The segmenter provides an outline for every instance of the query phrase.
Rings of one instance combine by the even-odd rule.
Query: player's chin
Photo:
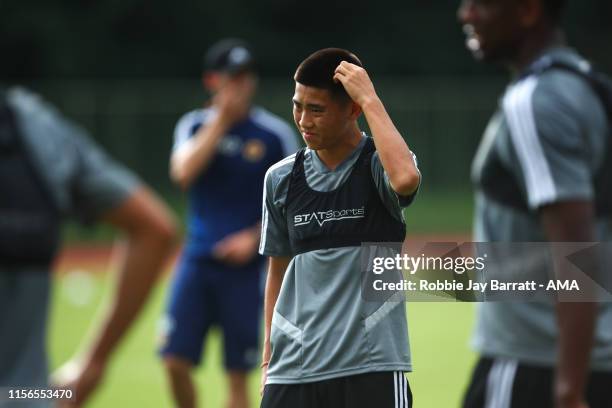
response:
[[[320,144],[319,142],[312,140],[305,140],[305,143],[307,147],[311,150],[321,150],[322,148],[321,142]]]

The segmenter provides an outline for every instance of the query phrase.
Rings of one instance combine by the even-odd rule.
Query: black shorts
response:
[[[553,386],[554,372],[553,368],[541,366],[529,365],[508,359],[501,359],[481,358],[476,366],[463,402],[463,408],[553,408]],[[594,371],[590,374],[587,392],[587,400],[590,408],[612,408],[612,372],[600,372]]]
[[[402,372],[376,372],[337,378],[317,382],[298,384],[269,384],[265,386],[263,398],[261,404],[261,408],[372,408],[412,408],[412,395],[409,384]]]

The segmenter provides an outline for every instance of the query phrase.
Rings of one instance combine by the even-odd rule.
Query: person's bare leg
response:
[[[227,404],[227,408],[249,408],[249,402],[247,388],[248,371],[228,370],[229,394],[229,398]]]
[[[193,382],[191,377],[192,363],[179,357],[168,356],[164,358],[164,364],[176,406],[180,408],[196,408],[196,394]]]

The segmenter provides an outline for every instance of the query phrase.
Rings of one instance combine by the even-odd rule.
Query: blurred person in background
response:
[[[176,404],[183,408],[196,406],[196,391],[191,377],[192,369],[200,363],[203,345],[208,331],[213,326],[219,326],[223,334],[224,362],[229,384],[228,408],[246,408],[249,404],[247,393],[247,374],[257,363],[259,355],[259,332],[261,311],[263,258],[257,254],[261,225],[261,197],[265,172],[271,165],[297,150],[297,138],[289,124],[264,109],[253,105],[257,84],[253,54],[245,42],[237,39],[223,39],[206,51],[204,59],[203,86],[211,95],[209,106],[186,113],[177,123],[174,136],[175,140],[170,162],[171,179],[188,193],[189,209],[186,244],[174,276],[166,314],[162,322],[162,355]]]
[[[603,167],[612,164],[604,159],[609,131],[604,106],[591,84],[575,72],[589,67],[585,60],[566,44],[560,21],[565,2],[561,0],[463,0],[457,12],[467,37],[466,45],[477,60],[503,64],[511,74],[511,80],[486,130],[473,164],[473,177],[476,189],[475,242],[525,242],[540,241],[563,242],[592,242],[605,240],[610,235],[606,223],[611,214],[600,212],[598,204],[604,195],[597,176]],[[474,344],[481,356],[464,399],[464,408],[516,408],[520,407],[597,408],[612,407],[612,305],[591,303],[484,303],[479,305]],[[571,67],[567,69],[555,68],[557,64]]]
[[[60,227],[66,216],[73,216],[85,223],[104,222],[114,226],[127,235],[126,251],[119,268],[113,299],[100,324],[96,326],[96,334],[83,353],[57,371],[57,387],[72,389],[74,398],[66,404],[79,407],[90,395],[102,378],[113,351],[138,314],[170,252],[175,238],[175,223],[166,206],[128,170],[112,160],[88,138],[84,130],[72,123],[37,95],[20,88],[0,92],[0,232],[0,386],[5,390],[15,388],[48,388],[48,361],[46,352],[48,307],[51,281],[50,268],[60,243]],[[48,406],[43,400],[10,400],[1,394],[0,407]]]

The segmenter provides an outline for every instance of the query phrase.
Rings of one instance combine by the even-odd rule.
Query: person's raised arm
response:
[[[265,331],[262,358],[262,371],[260,392],[263,396],[263,390],[266,382],[267,374],[267,369],[271,355],[270,338],[272,319],[274,310],[280,291],[281,286],[285,272],[291,260],[291,257],[276,257],[269,257],[265,289],[264,306],[264,311]]]
[[[213,119],[211,123],[205,126],[201,126],[194,136],[184,142],[172,153],[170,161],[170,176],[173,182],[184,190],[189,187],[197,175],[205,171],[212,159],[220,141],[231,124],[223,115],[219,114]]]
[[[76,399],[69,404],[79,406],[89,397],[101,379],[112,354],[140,311],[172,250],[176,239],[175,223],[168,209],[147,187],[140,187],[119,205],[102,215],[102,220],[115,226],[126,234],[125,250],[122,254],[111,302],[100,323],[96,326],[93,338],[88,344],[81,356],[65,365],[56,372],[53,380],[58,386],[72,388]]]
[[[213,107],[215,111],[215,115],[211,122],[201,126],[195,135],[184,142],[173,151],[170,161],[170,178],[183,189],[187,189],[198,175],[206,171],[212,160],[222,138],[234,123],[247,115],[255,88],[255,83],[248,81],[235,82],[230,81],[213,97]]]
[[[396,128],[388,114],[382,102],[376,93],[373,85],[365,69],[353,64],[343,61],[337,68],[333,79],[340,81],[351,98],[362,110],[369,126],[383,167],[388,176],[393,189],[399,196],[408,196],[416,191],[419,185],[420,175],[408,146]]]

